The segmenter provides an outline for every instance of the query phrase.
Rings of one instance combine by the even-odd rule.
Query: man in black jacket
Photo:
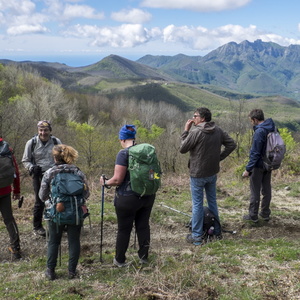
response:
[[[249,118],[253,127],[254,133],[248,163],[245,170],[242,175],[244,177],[250,177],[250,191],[251,195],[250,197],[249,214],[244,216],[243,219],[247,221],[258,222],[258,214],[262,217],[264,221],[269,221],[271,212],[270,208],[271,196],[271,171],[266,171],[263,167],[263,158],[265,153],[268,133],[275,130],[275,124],[271,118],[265,120],[263,111],[260,109],[253,109],[249,114]],[[263,196],[261,204],[261,212],[259,214],[260,198],[260,192]]]

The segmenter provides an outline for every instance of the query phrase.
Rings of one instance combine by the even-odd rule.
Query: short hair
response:
[[[260,109],[254,109],[252,110],[251,110],[249,114],[249,118],[253,120],[256,119],[259,121],[264,121],[264,114],[262,110]]]
[[[199,113],[199,115],[200,117],[205,119],[206,122],[210,122],[211,120],[211,115],[212,117],[210,110],[208,108],[202,107],[198,107],[200,108],[197,108],[195,112]]]
[[[52,150],[52,153],[56,161],[62,163],[72,164],[77,160],[78,156],[78,152],[73,147],[63,144],[57,144],[59,145],[55,145]]]

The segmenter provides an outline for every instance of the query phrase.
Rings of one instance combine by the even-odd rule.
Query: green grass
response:
[[[295,205],[286,210],[286,201],[293,203],[293,198],[272,202],[272,220],[268,223],[261,221],[255,226],[242,222],[241,217],[249,202],[240,201],[241,191],[248,183],[243,186],[235,185],[224,194],[224,188],[227,182],[218,188],[218,197],[221,220],[226,228],[238,230],[236,236],[225,232],[223,240],[210,242],[201,247],[186,244],[185,237],[188,231],[185,225],[190,218],[160,205],[165,204],[186,213],[190,214],[191,207],[188,180],[168,186],[158,193],[151,218],[152,243],[148,265],[142,267],[138,264],[137,251],[134,247],[133,234],[126,257],[131,263],[130,267],[121,269],[111,266],[115,252],[116,220],[113,203],[113,189],[105,192],[103,262],[99,261],[100,206],[102,201],[98,191],[93,191],[89,204],[92,228],[85,224],[82,239],[82,253],[79,264],[80,279],[67,280],[68,253],[65,239],[62,245],[61,265],[57,266],[58,279],[52,282],[47,281],[44,276],[46,261],[46,248],[44,242],[33,238],[30,234],[31,225],[18,210],[16,214],[26,255],[23,260],[18,262],[2,259],[0,266],[0,291],[2,299],[58,299],[62,300],[77,299],[206,299],[238,300],[296,299],[300,291],[299,279],[300,262],[299,211]],[[7,234],[2,224],[0,232],[4,256]],[[27,201],[23,213],[28,214],[30,205]]]

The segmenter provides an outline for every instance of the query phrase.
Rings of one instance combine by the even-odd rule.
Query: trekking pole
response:
[[[135,226],[134,237],[134,243],[133,248],[136,249],[137,235],[136,228]]]
[[[162,206],[174,211],[182,214],[191,218],[192,218],[192,216],[188,214],[173,208],[163,204],[159,204]]]
[[[61,243],[59,246],[59,266],[61,266],[61,260],[62,262],[61,253]]]
[[[105,188],[103,184],[102,188],[102,192],[101,207],[101,216],[100,233],[100,262],[103,262],[102,256],[103,240],[103,223],[104,207],[104,188]],[[105,176],[103,173],[102,176],[104,179],[105,181]]]

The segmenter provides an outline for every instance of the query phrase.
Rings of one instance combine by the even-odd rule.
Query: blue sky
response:
[[[300,44],[300,1],[288,0],[284,1],[276,0],[112,0],[108,1],[88,0],[0,0],[0,58],[4,59],[60,62],[72,66],[83,66],[94,63],[111,54],[119,55],[129,59],[135,60],[147,54],[156,55],[175,55],[181,53],[188,55],[204,55],[222,45],[232,41],[239,43],[245,40],[252,42],[258,39],[267,42],[271,41],[283,46],[288,46],[292,44]]]

